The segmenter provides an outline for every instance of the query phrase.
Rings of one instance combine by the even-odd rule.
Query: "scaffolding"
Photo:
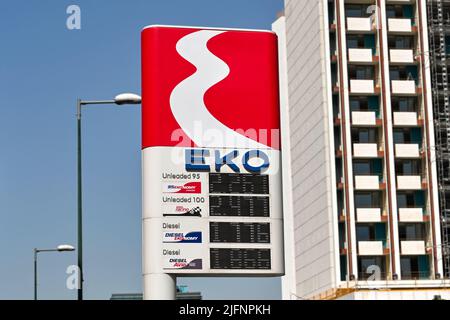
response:
[[[442,248],[444,271],[444,278],[450,278],[450,167],[450,123],[449,76],[448,71],[450,67],[450,0],[427,0],[428,21],[430,50],[430,63],[432,82],[433,110],[435,123],[436,147],[436,162],[438,174],[438,185],[442,239]]]

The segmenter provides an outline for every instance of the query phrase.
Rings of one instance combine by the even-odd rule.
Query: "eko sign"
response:
[[[143,266],[145,299],[174,299],[176,275],[189,276],[275,276],[284,274],[280,153],[277,37],[272,32],[159,26],[150,26],[142,31],[142,131],[143,189]]]

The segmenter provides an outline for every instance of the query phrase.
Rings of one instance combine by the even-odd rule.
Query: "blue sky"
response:
[[[78,97],[85,99],[109,99],[121,92],[140,92],[140,29],[149,24],[164,24],[268,29],[283,5],[283,0],[77,0],[17,0],[2,3],[0,14],[1,59],[0,64],[0,275],[0,299],[31,299],[33,291],[32,251],[34,247],[50,248],[62,243],[76,244],[76,140],[75,104]],[[140,107],[97,106],[84,109],[83,119],[84,233],[85,295],[87,299],[108,299],[112,293],[141,292],[141,234]],[[280,297],[280,279],[240,279],[182,278],[177,282],[203,292],[205,299],[276,299]],[[75,299],[76,293],[65,288],[67,266],[76,264],[76,253],[44,253],[39,256],[40,299]],[[82,29],[69,31],[66,27],[66,7],[75,3],[81,7]]]

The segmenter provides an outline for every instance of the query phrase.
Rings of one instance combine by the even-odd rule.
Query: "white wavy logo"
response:
[[[208,111],[204,101],[204,96],[208,89],[224,79],[229,75],[230,70],[227,64],[209,51],[207,47],[208,40],[227,31],[202,30],[188,35],[179,40],[176,46],[177,52],[186,60],[195,66],[197,70],[193,75],[187,78],[178,84],[171,93],[170,102],[172,112],[176,120],[182,129],[191,140],[199,147],[249,148],[254,149],[267,149],[268,147],[233,130],[223,124],[218,120]]]

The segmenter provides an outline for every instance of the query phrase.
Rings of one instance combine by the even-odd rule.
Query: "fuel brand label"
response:
[[[173,270],[203,270],[203,262],[201,250],[190,248],[191,249],[178,248],[176,249],[162,249],[163,263],[163,269],[168,271]]]
[[[162,184],[162,193],[177,194],[198,194],[202,193],[202,186],[201,182],[185,182],[176,181],[172,182],[167,182]]]

